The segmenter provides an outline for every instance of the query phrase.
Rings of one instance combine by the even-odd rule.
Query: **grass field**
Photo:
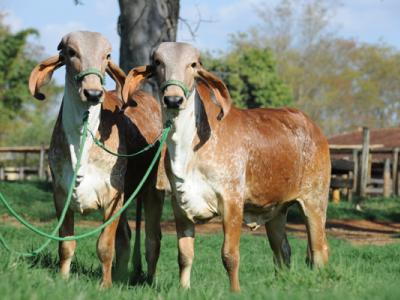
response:
[[[55,216],[52,194],[51,184],[42,182],[18,182],[14,183],[4,182],[0,182],[0,190],[6,197],[17,211],[22,213],[24,217],[32,220],[49,221],[54,220]],[[400,198],[374,198],[372,199],[367,199],[361,202],[364,211],[357,211],[354,204],[343,201],[339,204],[329,203],[328,214],[328,219],[363,219],[381,221],[400,222]],[[162,220],[172,220],[173,216],[172,209],[168,198],[167,197],[163,211]],[[292,206],[288,216],[289,221],[302,221],[297,206]],[[101,220],[100,213],[94,213],[83,217],[77,215],[77,220],[83,219],[90,220]],[[134,204],[127,209],[131,219],[134,219],[135,209]],[[8,211],[0,204],[0,215]]]
[[[79,242],[73,265],[73,274],[68,283],[60,279],[57,273],[57,244],[53,242],[45,253],[34,259],[25,259],[12,256],[0,248],[0,299],[176,299],[371,299],[400,299],[400,243],[383,246],[353,246],[344,241],[329,238],[331,253],[329,266],[321,271],[313,271],[308,269],[305,262],[306,241],[289,236],[292,249],[292,269],[278,276],[274,275],[272,253],[264,237],[243,234],[241,242],[241,265],[240,274],[242,293],[237,296],[229,293],[228,280],[220,259],[220,248],[222,241],[222,235],[198,235],[196,239],[196,252],[192,275],[192,288],[188,291],[179,290],[176,242],[175,235],[164,235],[162,245],[156,283],[152,286],[129,286],[117,282],[110,290],[99,290],[99,281],[101,276],[100,265],[95,251],[96,237]],[[10,184],[0,183],[0,190],[7,196],[18,211],[23,211],[33,220],[53,220],[53,209],[49,186],[37,183],[31,184]],[[24,229],[16,228],[0,222],[0,231],[13,246],[20,250],[29,250],[40,244],[42,240]],[[398,199],[382,199],[365,202],[365,211],[370,217],[391,220],[399,211]],[[363,217],[349,205],[345,203],[335,208],[331,209],[331,214],[338,214],[342,209],[348,216]],[[170,218],[170,209],[168,205],[163,218]],[[49,231],[52,225],[41,226]],[[0,215],[6,213],[1,207]],[[78,228],[78,232],[89,230]]]

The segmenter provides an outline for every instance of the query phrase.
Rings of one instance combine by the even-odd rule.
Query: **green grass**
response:
[[[329,204],[328,213],[328,219],[364,219],[374,221],[381,221],[400,222],[400,198],[396,197],[388,198],[379,197],[375,198],[368,198],[357,202],[362,206],[362,211],[355,210],[355,204],[347,202],[341,202],[339,205],[332,203]]]
[[[53,203],[51,183],[38,182],[18,182],[14,183],[6,182],[0,182],[0,190],[6,197],[16,211],[21,213],[25,217],[32,220],[47,221],[55,220],[55,212]],[[343,201],[338,204],[329,203],[328,214],[328,219],[365,219],[373,221],[383,221],[400,222],[400,198],[372,198],[363,200],[361,204],[363,211],[357,211],[354,204]],[[167,196],[163,211],[162,220],[173,220],[173,215],[171,205]],[[294,222],[303,222],[297,206],[293,205],[290,209],[288,219]],[[98,212],[84,216],[76,215],[77,220],[83,219],[88,220],[101,220],[102,216]],[[131,205],[128,209],[128,215],[131,221],[135,216],[135,205]],[[6,209],[0,204],[0,215],[7,213]],[[29,210],[25,209],[29,206]]]
[[[55,211],[53,201],[52,187],[51,183],[36,181],[38,182],[4,182],[0,181],[0,191],[5,197],[12,207],[26,219],[44,222],[53,221],[56,219]],[[75,217],[76,221],[83,220],[103,220],[99,210],[90,214],[83,216],[76,214]],[[163,210],[162,220],[169,220],[173,219],[173,212],[168,198],[165,200],[166,204]],[[130,221],[135,219],[135,209],[136,205],[134,201],[128,208],[127,211]],[[0,215],[9,213],[0,202]]]
[[[311,271],[305,264],[306,241],[290,237],[293,255],[291,270],[275,277],[271,251],[265,237],[243,234],[241,242],[241,263],[240,276],[242,293],[238,295],[229,294],[228,279],[220,259],[220,249],[223,235],[218,235],[199,235],[196,239],[196,252],[192,275],[192,289],[188,291],[180,290],[178,282],[178,273],[176,239],[175,235],[164,235],[162,245],[156,283],[152,286],[143,285],[133,286],[117,283],[109,290],[99,290],[99,283],[101,276],[100,264],[96,254],[96,236],[79,242],[73,264],[71,279],[67,283],[59,278],[57,271],[57,243],[52,242],[46,251],[34,259],[19,258],[8,254],[0,247],[0,299],[152,299],[341,299],[400,299],[400,258],[400,243],[383,246],[353,246],[343,240],[329,239],[331,253],[329,266],[321,271]],[[8,183],[0,182],[0,191],[5,194],[15,209],[31,219],[45,221],[54,220],[54,211],[50,185],[42,183]],[[380,220],[399,221],[398,214],[400,207],[400,199],[370,199],[364,202],[364,212],[358,213],[351,204],[343,202],[338,205],[330,204],[328,215],[332,218],[363,218],[367,216]],[[0,222],[0,231],[16,250],[30,250],[36,247],[44,240],[24,229],[13,227]],[[172,219],[172,214],[168,200],[164,210],[163,219]],[[299,216],[294,206],[290,217],[296,220]],[[133,208],[130,208],[129,218],[133,219]],[[49,231],[53,225],[40,226]],[[89,230],[86,228],[78,228],[77,233]],[[0,206],[0,215],[6,213],[4,208]],[[81,218],[95,218],[87,215]]]
[[[304,261],[306,241],[290,237],[292,249],[292,268],[279,276],[275,276],[272,260],[272,253],[264,237],[243,234],[241,242],[241,263],[240,276],[242,293],[238,295],[230,294],[227,277],[219,256],[222,239],[222,235],[201,235],[196,238],[196,252],[192,275],[192,289],[188,291],[180,290],[178,283],[178,275],[176,239],[173,235],[165,235],[162,241],[161,256],[158,266],[157,279],[154,286],[131,286],[115,283],[111,289],[103,291],[98,288],[101,275],[100,266],[95,250],[96,238],[90,238],[79,243],[73,265],[73,274],[68,283],[60,279],[57,273],[56,243],[51,244],[49,250],[35,259],[25,259],[14,257],[0,249],[0,293],[2,299],[172,299],[322,299],[400,299],[400,262],[399,258],[400,243],[384,246],[371,246],[355,247],[343,241],[330,239],[331,256],[329,266],[321,271],[309,270]],[[24,230],[2,225],[0,229],[7,239],[16,247],[27,250],[38,245],[40,239],[33,237]]]
[[[383,221],[392,222],[400,222],[400,198],[384,198],[368,198],[357,202],[361,204],[362,210],[360,211],[356,209],[355,203],[351,203],[343,201],[338,204],[331,202],[329,202],[327,213],[327,219],[358,220]],[[292,222],[303,222],[298,205],[295,204],[289,209],[288,220]]]

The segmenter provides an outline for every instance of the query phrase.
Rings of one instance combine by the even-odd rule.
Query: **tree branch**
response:
[[[195,21],[189,21],[188,19],[181,17],[178,18],[186,27],[191,37],[192,41],[195,41],[197,36],[197,33],[202,23],[214,23],[215,21],[216,20],[208,19],[204,19],[202,18],[201,13],[197,4],[195,4],[195,6],[197,14],[197,20]]]

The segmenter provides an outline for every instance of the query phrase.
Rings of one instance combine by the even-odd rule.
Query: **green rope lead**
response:
[[[162,134],[159,135],[154,142],[148,145],[142,149],[137,152],[130,154],[122,154],[115,152],[114,152],[106,147],[100,140],[96,138],[92,131],[89,129],[88,129],[94,143],[99,147],[108,153],[115,156],[119,157],[123,157],[127,158],[136,156],[147,151],[155,146],[155,145],[160,139],[162,135]]]
[[[161,152],[164,143],[168,136],[170,129],[169,125],[167,128],[165,128],[160,141],[160,144],[155,156],[149,166],[144,176],[135,190],[126,202],[123,207],[108,220],[100,226],[88,232],[78,235],[65,237],[61,237],[55,236],[56,229],[50,235],[38,229],[26,221],[11,208],[4,198],[0,192],[0,200],[5,204],[7,208],[13,216],[29,229],[30,229],[36,233],[49,239],[47,242],[51,240],[62,241],[66,241],[77,240],[88,237],[99,232],[111,223],[125,211],[129,205],[137,195],[141,188],[144,184],[147,179],[157,160]],[[0,241],[4,246],[4,240],[0,237]],[[69,207],[69,202],[67,207],[67,204],[64,209]],[[34,250],[35,255],[37,254]],[[59,225],[57,229],[59,229]]]
[[[75,81],[80,81],[86,76],[90,74],[92,74],[97,75],[100,79],[102,85],[104,86],[105,84],[105,77],[101,71],[99,69],[95,68],[89,68],[87,69],[82,71],[73,77]]]
[[[53,236],[57,233],[63,223],[70,204],[72,197],[73,190],[75,186],[78,171],[80,167],[83,150],[84,146],[87,136],[87,128],[88,122],[89,112],[86,112],[83,119],[83,133],[80,141],[80,145],[79,154],[71,182],[70,187],[68,191],[66,203],[61,214],[58,222],[51,234]],[[0,232],[0,244],[2,244],[7,251],[13,252],[21,256],[25,256],[29,257],[34,256],[41,252],[48,246],[51,241],[51,238],[46,241],[39,247],[31,252],[23,252],[12,250],[3,237]],[[0,200],[17,219],[26,226],[28,225],[33,228],[35,228],[27,222],[13,210],[5,199],[0,191]]]
[[[177,80],[171,79],[166,81],[161,84],[160,89],[163,93],[164,91],[167,87],[171,85],[175,85],[181,88],[183,92],[185,97],[187,98],[189,97],[191,93],[189,89],[184,82]]]

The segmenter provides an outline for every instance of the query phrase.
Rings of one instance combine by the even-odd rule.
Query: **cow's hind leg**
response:
[[[266,223],[266,228],[268,240],[272,250],[274,254],[274,260],[276,271],[285,267],[290,268],[291,249],[287,238],[286,231],[285,227],[287,218],[287,207],[284,207],[273,219]]]
[[[164,199],[164,192],[156,190],[152,185],[146,191],[143,196],[143,200],[145,216],[145,253],[147,265],[147,282],[152,284],[156,270],[156,267],[160,253],[161,235],[161,229],[160,222],[162,211]]]
[[[323,267],[328,261],[329,250],[326,238],[325,227],[326,219],[327,201],[323,204],[315,202],[315,198],[306,198],[299,200],[302,210],[304,217],[307,230],[308,238],[308,261],[311,267]]]
[[[102,270],[103,276],[101,284],[101,287],[110,287],[112,284],[112,277],[111,272],[115,246],[115,240],[116,232],[119,221],[119,217],[106,227],[102,231],[97,242],[97,253],[100,260],[102,264]],[[112,201],[110,206],[105,209],[104,214],[104,221],[108,220],[121,208],[122,204],[122,197],[118,194],[114,200]]]
[[[120,281],[124,281],[128,279],[128,266],[130,255],[130,248],[131,230],[130,230],[126,214],[125,212],[121,214],[116,234],[115,250],[116,252],[116,269],[115,275],[116,279]]]
[[[229,277],[231,290],[233,292],[240,292],[239,273],[239,269],[240,257],[239,250],[241,230],[243,215],[243,210],[241,206],[236,203],[237,202],[232,201],[224,204],[223,220],[224,240],[223,245],[221,251],[222,260]]]

